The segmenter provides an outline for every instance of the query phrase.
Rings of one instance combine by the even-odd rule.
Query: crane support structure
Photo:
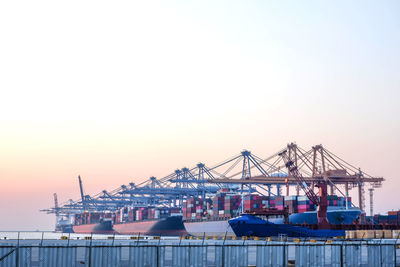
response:
[[[54,200],[54,207],[56,216],[60,215],[59,214],[59,208],[57,194],[55,193],[53,194]]]
[[[364,198],[363,194],[365,186],[376,188],[380,187],[385,178],[372,176],[345,161],[328,150],[321,145],[317,145],[308,150],[304,149],[292,143],[266,158],[259,157],[247,150],[243,150],[238,154],[222,162],[210,167],[203,163],[199,163],[191,168],[181,168],[160,179],[153,177],[137,184],[131,182],[127,185],[123,185],[111,191],[104,190],[97,194],[90,196],[84,194],[82,179],[78,176],[80,195],[80,199],[60,204],[56,203],[54,208],[46,209],[41,211],[63,215],[74,214],[85,211],[115,211],[124,207],[131,206],[139,207],[151,205],[180,207],[185,199],[193,196],[204,197],[215,194],[222,188],[226,188],[232,193],[240,194],[256,192],[260,194],[271,196],[273,185],[277,190],[277,195],[281,194],[281,188],[286,185],[286,196],[290,191],[290,187],[295,185],[297,192],[301,189],[309,199],[318,206],[318,218],[321,228],[326,221],[326,208],[327,186],[346,197],[346,208],[350,189],[356,188],[359,194],[359,206],[362,211],[365,207],[363,203]],[[318,195],[313,190],[315,186],[319,188]],[[343,194],[339,187],[343,187]]]

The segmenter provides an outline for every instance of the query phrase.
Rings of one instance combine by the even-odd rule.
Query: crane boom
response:
[[[307,185],[306,181],[298,170],[297,166],[296,166],[292,160],[290,160],[285,150],[278,155],[281,156],[284,161],[286,167],[287,167],[289,174],[296,178],[297,182],[303,190],[308,198],[316,205],[320,205],[320,201],[318,197],[312,189]]]

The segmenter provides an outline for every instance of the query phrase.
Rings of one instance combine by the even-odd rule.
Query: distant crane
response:
[[[86,204],[83,188],[82,181],[80,175],[78,175],[79,186],[80,188],[80,192],[82,204],[84,209],[86,209]]]
[[[55,193],[53,194],[54,200],[54,207],[56,218],[56,231],[57,231],[61,230],[60,221],[62,220],[62,216],[60,214],[60,210],[59,208],[57,194]]]
[[[301,187],[307,196],[318,208],[318,222],[322,228],[327,224],[326,216],[327,208],[327,190],[330,185],[332,195],[336,189],[346,198],[346,207],[348,207],[349,195],[349,190],[358,187],[359,205],[361,210],[365,210],[364,199],[364,187],[368,184],[374,188],[380,187],[384,179],[380,177],[374,177],[364,172],[330,152],[321,145],[317,145],[308,150],[303,149],[294,143],[290,143],[284,148],[266,158],[261,158],[246,150],[210,168],[201,162],[192,168],[182,168],[160,179],[153,177],[136,185],[132,183],[127,186],[123,185],[112,191],[104,191],[91,196],[85,194],[81,177],[78,176],[80,192],[80,199],[66,203],[58,203],[56,194],[54,194],[55,207],[41,211],[56,214],[61,220],[63,216],[72,216],[84,212],[100,212],[109,211],[113,212],[123,207],[131,206],[140,207],[152,205],[175,207],[180,207],[184,199],[195,196],[215,195],[222,188],[228,188],[236,193],[255,192],[271,196],[271,187],[276,186],[278,196],[282,195],[281,190],[286,184],[286,195],[289,195],[289,186],[296,186],[297,195]],[[313,190],[315,186],[319,187],[319,195]],[[338,186],[343,186],[345,190],[343,194]],[[370,199],[372,208],[372,190],[370,190]]]
[[[53,194],[54,198],[54,200],[55,206],[54,204],[55,210],[56,217],[57,216],[59,216],[59,207],[58,203],[57,194],[55,193]]]

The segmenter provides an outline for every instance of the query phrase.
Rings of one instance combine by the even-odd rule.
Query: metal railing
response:
[[[397,266],[397,260],[399,246],[395,240],[385,240],[353,241],[337,240],[317,241],[313,240],[305,241],[296,241],[240,240],[188,240],[184,239],[174,240],[145,240],[138,239],[134,240],[41,240],[37,244],[33,240],[0,242],[0,267],[41,266],[57,267],[72,266],[106,267],[125,266],[218,266]]]

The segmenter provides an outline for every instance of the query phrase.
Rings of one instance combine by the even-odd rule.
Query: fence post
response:
[[[42,232],[41,239],[40,247],[41,246],[43,245],[44,233],[45,232]]]
[[[16,251],[15,250],[16,254],[15,253],[16,260],[16,267],[19,267],[19,247],[20,237],[20,233],[18,230],[18,236],[17,240],[18,238],[17,242]]]
[[[88,263],[88,267],[91,267],[91,263],[92,249],[92,243],[93,231],[91,234],[89,246],[89,256]]]
[[[283,247],[283,254],[282,252],[283,256],[283,266],[286,267],[287,264],[286,259],[286,254],[285,256],[286,252],[286,243],[284,240]]]
[[[157,259],[156,263],[157,267],[161,266],[160,265],[160,262],[159,264],[160,260],[160,254],[159,256],[160,252],[160,248],[159,250],[160,246],[160,242],[157,247],[155,248],[157,248],[156,251]]]
[[[221,253],[222,261],[221,259],[222,267],[226,266],[225,265],[225,261],[223,260],[225,260],[224,249],[225,251],[224,247],[226,246],[222,245],[221,249]]]
[[[140,237],[140,233],[139,231],[137,238],[137,245],[138,247]]]
[[[340,248],[341,246],[340,253],[340,261],[341,267],[345,266],[343,264],[343,247],[344,241],[342,241],[341,245]]]
[[[192,255],[191,251],[192,253],[191,249],[191,245],[189,242],[188,247],[188,259],[187,259],[190,267],[190,265],[191,260],[190,262]]]

